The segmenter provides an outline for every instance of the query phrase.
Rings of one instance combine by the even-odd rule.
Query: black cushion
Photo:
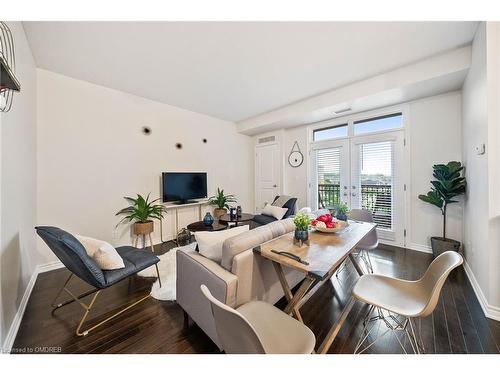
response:
[[[283,219],[285,219],[293,215],[295,215],[297,198],[290,198],[282,207],[288,209],[284,216],[283,215]],[[273,202],[274,203],[279,197],[280,196],[276,196]]]
[[[124,261],[125,267],[121,269],[109,271],[102,271],[92,258],[88,256],[84,247],[76,238],[69,233],[57,227],[43,226],[38,226],[36,230],[38,234],[61,261],[69,270],[84,281],[93,286],[102,289],[107,287],[150,266],[158,263],[160,259],[147,250],[140,250],[130,246],[124,246],[116,249]]]
[[[272,216],[265,215],[259,214],[261,215],[255,215],[253,219],[255,222],[261,225],[265,225],[275,221],[277,220],[276,218]]]
[[[138,249],[130,246],[124,246],[116,248],[116,250],[123,259],[125,266],[125,268],[113,270],[103,271],[107,286],[112,285],[151,266],[159,262],[159,258],[151,253],[151,251]]]

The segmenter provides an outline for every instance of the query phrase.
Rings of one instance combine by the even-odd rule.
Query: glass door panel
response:
[[[348,185],[349,181],[349,151],[348,153],[349,143],[347,139],[341,141],[329,142],[313,149],[312,165],[313,175],[311,190],[313,195],[312,200],[315,209],[324,208],[332,209],[341,201],[349,203]]]
[[[403,236],[404,222],[404,187],[402,175],[403,155],[403,139],[401,131],[394,133],[352,138],[351,153],[351,208],[360,208],[370,210],[377,225],[379,236],[384,239],[391,240],[401,245],[404,240]]]

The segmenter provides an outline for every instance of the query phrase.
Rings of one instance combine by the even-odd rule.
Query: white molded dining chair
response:
[[[234,309],[222,303],[213,296],[205,285],[201,285],[201,290],[210,303],[212,312],[215,322],[216,330],[224,351],[229,354],[310,354],[314,351],[315,343],[315,337],[311,330],[302,323],[270,304],[260,301],[252,301]]]
[[[370,232],[368,233],[356,247],[357,252],[353,255],[357,257],[362,260],[365,266],[368,273],[373,273],[373,267],[369,253],[369,251],[373,250],[377,248],[379,244],[376,228],[375,228]],[[351,209],[347,215],[349,220],[353,220],[373,223],[373,216],[370,210],[362,209]],[[336,274],[337,278],[341,272],[346,269],[346,263],[348,260],[346,259],[341,267],[337,270]]]
[[[458,252],[448,251],[434,259],[424,274],[419,280],[411,281],[371,274],[361,276],[351,292],[354,298],[370,306],[363,322],[364,330],[355,348],[355,354],[364,352],[388,332],[393,332],[404,353],[408,353],[395,331],[400,330],[405,332],[414,353],[419,354],[425,350],[421,338],[420,343],[415,332],[414,319],[424,317],[432,314],[439,300],[441,290],[450,272],[463,263],[463,258]],[[362,348],[379,320],[383,321],[388,329],[378,336],[369,344]],[[377,315],[371,316],[373,310],[377,310]]]

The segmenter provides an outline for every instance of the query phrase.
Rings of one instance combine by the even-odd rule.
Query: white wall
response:
[[[297,205],[299,209],[308,205],[307,192],[307,170],[309,161],[308,152],[308,128],[303,126],[285,130],[284,142],[284,156],[285,160],[284,175],[284,193],[291,196],[298,198]],[[300,150],[304,156],[304,161],[300,167],[292,167],[288,162],[288,157],[293,146],[297,140]]]
[[[439,210],[419,200],[417,195],[424,194],[429,190],[432,177],[432,164],[443,163],[453,160],[461,161],[461,93],[456,91],[449,93],[430,97],[408,103],[408,112],[407,135],[410,145],[410,163],[411,171],[408,186],[409,199],[408,204],[409,214],[407,246],[417,250],[430,251],[430,237],[442,235],[442,217]],[[308,134],[307,125],[283,130],[284,135],[283,147],[284,169],[284,182],[283,193],[299,198],[298,208],[307,206],[308,182],[308,176],[307,169],[310,163],[308,152]],[[447,227],[447,236],[462,242],[462,217],[463,205],[461,203],[450,206]],[[295,141],[298,141],[300,147],[305,156],[305,160],[302,166],[294,168],[288,164],[287,157]]]
[[[476,34],[472,48],[472,63],[463,88],[463,158],[466,168],[466,175],[468,184],[467,193],[467,198],[464,210],[465,219],[464,224],[465,246],[465,253],[467,261],[486,296],[489,296],[489,279],[488,212],[488,154],[482,155],[476,155],[474,147],[486,142],[488,138],[487,109],[487,83],[486,60],[486,23],[481,23]]]
[[[495,310],[495,318],[500,321],[500,211],[500,104],[500,22],[487,22],[487,64],[488,86],[488,148],[489,154],[488,158],[489,162],[488,171],[489,188],[490,238],[490,283],[491,287],[489,300],[490,310]]]
[[[464,224],[466,268],[469,273],[474,287],[487,316],[500,319],[500,247],[500,228],[498,180],[500,164],[498,149],[500,142],[498,138],[498,121],[499,117],[498,100],[499,81],[498,70],[500,47],[499,43],[500,39],[498,24],[481,22],[473,42],[471,67],[463,88],[463,157],[466,167],[466,175],[468,183],[468,189],[464,212],[465,216]],[[486,144],[486,154],[477,155],[476,148],[482,144]]]
[[[209,194],[213,194],[217,186],[224,188],[226,192],[235,194],[244,210],[253,208],[253,146],[251,138],[237,133],[235,124],[78,80],[43,70],[38,70],[38,211],[37,220],[38,224],[59,226],[71,232],[104,239],[116,245],[131,243],[129,226],[122,227],[115,233],[114,228],[119,219],[113,215],[127,203],[122,196],[151,193],[152,197],[160,197],[160,176],[162,171],[208,171]],[[180,227],[198,219],[197,209],[187,208],[180,210]],[[164,239],[174,236],[173,211],[170,211],[164,226]],[[49,250],[43,244],[39,248],[46,260],[54,259]],[[141,128],[146,125],[152,127],[152,134],[148,136],[141,134]],[[159,240],[159,229],[156,223],[155,240]],[[174,146],[179,141],[184,147],[179,150]],[[202,141],[203,137],[209,141],[205,145]]]
[[[415,249],[430,250],[430,236],[442,236],[442,216],[437,208],[418,199],[418,194],[426,194],[430,189],[432,177],[432,164],[446,163],[453,160],[462,161],[461,112],[461,92],[455,92],[447,94],[435,96],[409,103],[409,122],[408,127],[410,146],[410,172],[409,197],[410,221],[407,225],[408,230],[407,247]],[[461,202],[449,205],[447,217],[447,237],[461,242],[463,238],[462,222],[463,210],[462,197],[457,199]]]
[[[0,268],[1,299],[0,318],[0,342],[4,344],[9,329],[12,323],[29,280],[39,260],[36,251],[35,233],[34,228],[36,217],[36,71],[34,62],[21,22],[8,22],[9,26],[13,35],[16,57],[16,74],[21,84],[21,92],[15,95],[11,111],[0,115],[1,163],[0,190],[1,194]]]

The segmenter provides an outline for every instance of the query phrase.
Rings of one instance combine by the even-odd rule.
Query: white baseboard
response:
[[[499,321],[500,321],[500,308],[492,305],[488,304],[487,300],[479,284],[476,279],[472,270],[465,260],[463,264],[467,276],[470,282],[477,297],[481,307],[486,317]]]
[[[61,268],[65,267],[64,266],[58,259],[57,261],[55,261],[40,265],[37,266],[37,274],[38,274],[50,271]]]
[[[30,296],[38,275],[37,268],[38,270],[38,266],[37,266],[30,279],[23,295],[20,303],[4,342],[2,346],[2,350],[9,353],[13,345],[15,339],[27,305]]]
[[[64,265],[59,261],[52,262],[36,266],[34,271],[27,285],[16,313],[10,327],[4,342],[1,349],[7,353],[11,350],[13,345],[25,311],[28,301],[38,276],[41,273],[57,269],[64,267]]]
[[[410,243],[408,244],[407,244],[406,248],[413,250],[422,252],[427,253],[431,253],[432,255],[432,249],[431,247],[427,245],[423,245],[415,243]]]

